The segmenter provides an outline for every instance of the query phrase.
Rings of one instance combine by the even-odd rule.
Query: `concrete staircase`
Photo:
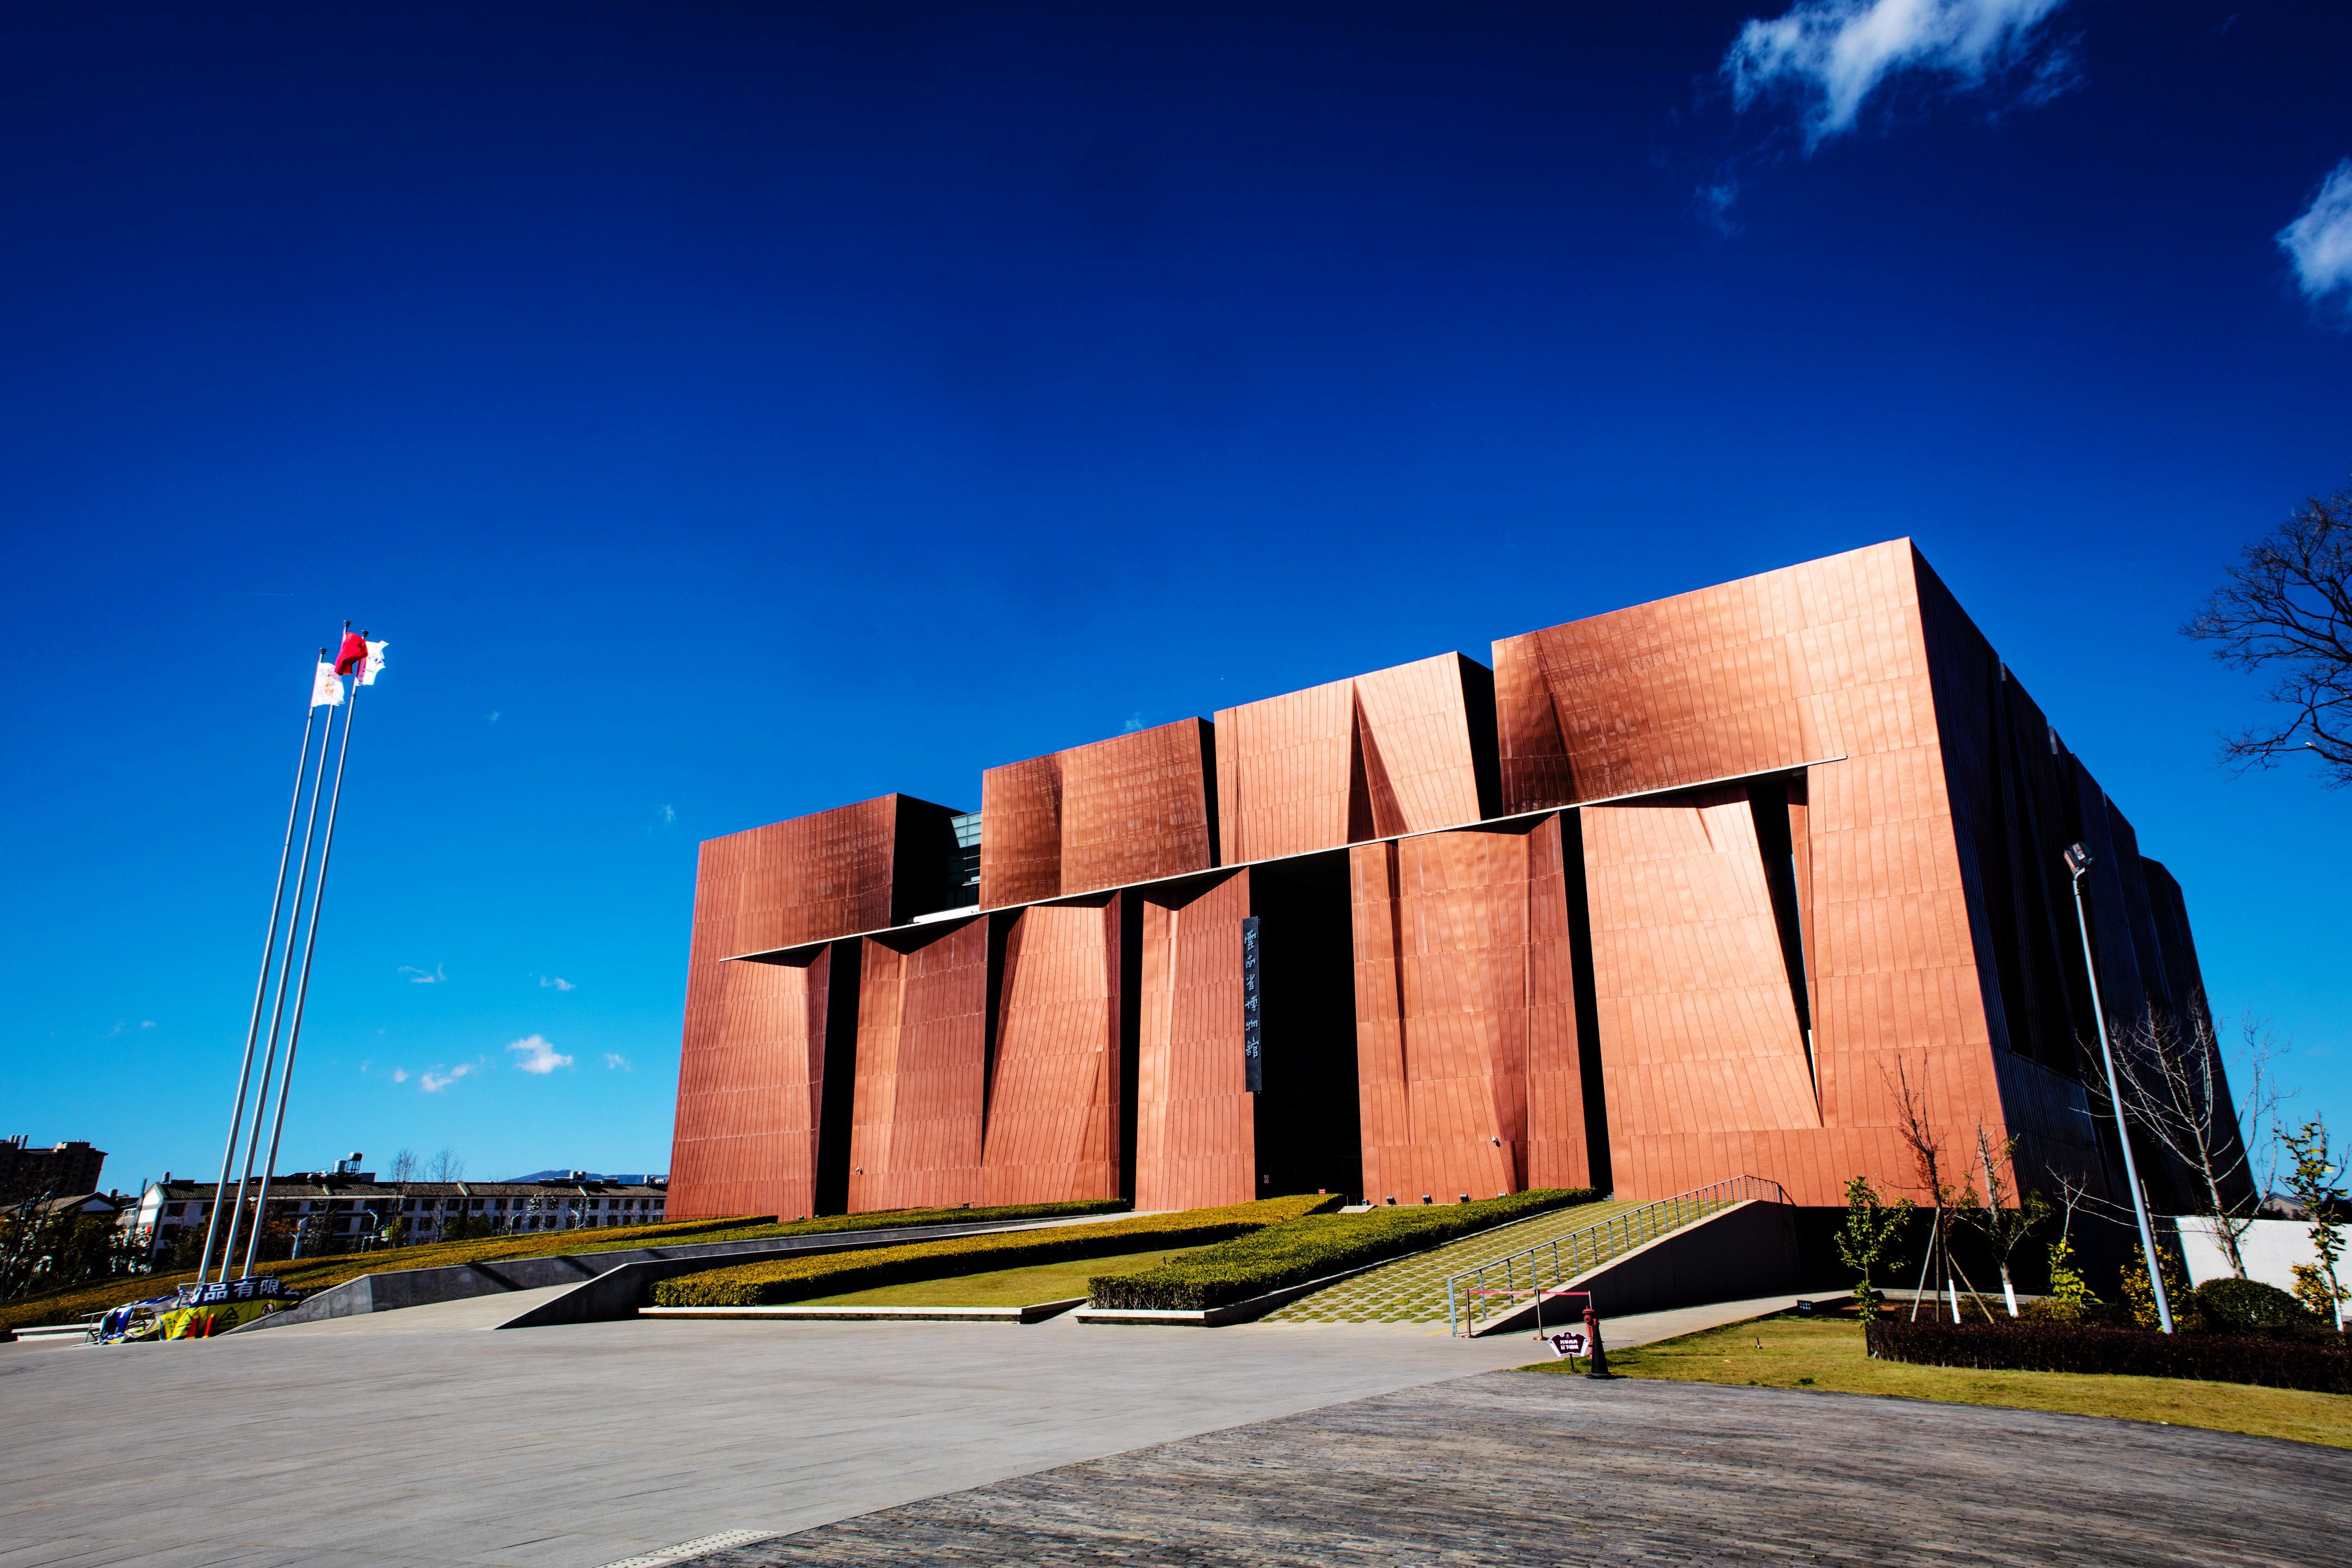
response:
[[[1285,1306],[1262,1320],[1272,1322],[1444,1322],[1447,1319],[1445,1281],[1452,1276],[1596,1225],[1641,1206],[1632,1203],[1601,1202],[1569,1207],[1484,1231],[1428,1251],[1391,1260]]]
[[[1265,1320],[1275,1322],[1445,1323],[1458,1333],[1475,1334],[1530,1325],[1537,1290],[1551,1302],[1546,1321],[1565,1321],[1580,1314],[1588,1297],[1554,1300],[1561,1293],[1582,1290],[1604,1314],[1647,1310],[1721,1298],[1748,1297],[1791,1286],[1795,1276],[1794,1236],[1778,1184],[1742,1176],[1657,1202],[1590,1204],[1538,1215],[1379,1266],[1286,1305]]]

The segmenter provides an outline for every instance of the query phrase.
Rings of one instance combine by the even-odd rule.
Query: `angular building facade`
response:
[[[1902,1191],[1912,1180],[1905,1092],[1956,1152],[2015,1139],[2012,1181],[2046,1189],[2066,1175],[2121,1197],[2120,1152],[2096,1062],[2091,986],[2113,1020],[2189,1010],[2201,988],[2182,893],[1907,540],[1495,642],[1490,667],[1452,653],[983,772],[976,815],[893,795],[706,842],[699,865],[669,1210],[671,1217],[1120,1197],[1160,1210],[1319,1188],[1406,1204],[1580,1184],[1653,1199],[1741,1173],[1778,1180],[1799,1205],[1834,1206],[1856,1173]],[[2062,850],[2084,842],[2096,976],[2085,971]],[[2186,1176],[2136,1142],[2152,1197],[2179,1205]]]

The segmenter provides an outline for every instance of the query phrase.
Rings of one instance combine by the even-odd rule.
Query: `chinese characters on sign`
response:
[[[1587,1337],[1582,1330],[1568,1330],[1549,1334],[1544,1337],[1554,1350],[1556,1356],[1565,1358],[1581,1356],[1587,1354]]]
[[[1258,917],[1249,916],[1242,920],[1243,974],[1243,1033],[1246,1089],[1253,1093],[1262,1090],[1262,1068],[1260,1007],[1260,932]]]

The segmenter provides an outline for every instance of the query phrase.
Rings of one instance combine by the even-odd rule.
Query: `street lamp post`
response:
[[[2078,842],[2066,848],[2063,858],[2071,874],[2095,1018],[2100,1039],[2105,1074],[2118,1130],[2118,1136],[2151,1289],[2163,1333],[2172,1334],[2174,1328],[2150,1218],[2137,1171],[2109,1036],[2100,1001],[2097,972],[2090,941],[2081,882],[2093,859],[2085,846]]]

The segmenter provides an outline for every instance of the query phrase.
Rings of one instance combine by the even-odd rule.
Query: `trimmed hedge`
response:
[[[779,1304],[893,1284],[1143,1250],[1154,1247],[1199,1246],[1256,1231],[1342,1202],[1339,1195],[1303,1194],[1223,1207],[1142,1216],[1107,1223],[915,1243],[897,1247],[776,1259],[695,1273],[662,1281],[653,1289],[656,1304],[663,1306],[729,1307]]]
[[[1585,1189],[1535,1191],[1447,1207],[1382,1208],[1365,1215],[1305,1217],[1134,1274],[1097,1277],[1088,1282],[1093,1305],[1099,1308],[1204,1311],[1349,1269],[1432,1248],[1469,1234],[1557,1209],[1598,1201],[1597,1192]]]
[[[2208,1332],[2276,1339],[2325,1338],[2335,1331],[2291,1293],[2258,1281],[2230,1277],[2210,1279],[2193,1289],[2188,1304],[2200,1320],[2200,1327]]]
[[[1884,1360],[1982,1370],[2020,1370],[2198,1379],[2336,1394],[2352,1394],[2352,1350],[2262,1339],[2207,1334],[2166,1334],[2144,1330],[2023,1322],[1990,1325],[1909,1322],[1897,1320],[1871,1322],[1865,1331],[1870,1353]]]

